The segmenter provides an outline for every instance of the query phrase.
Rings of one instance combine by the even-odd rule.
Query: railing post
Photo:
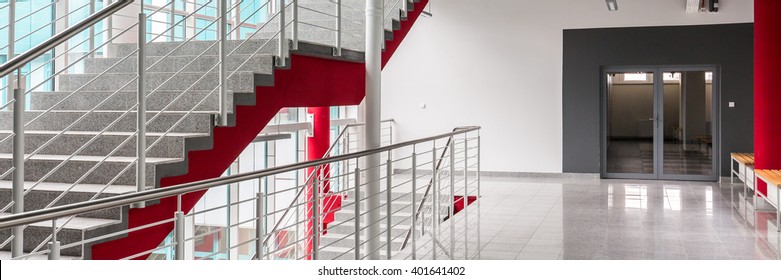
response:
[[[96,53],[94,50],[95,46],[95,42],[94,37],[95,37],[94,26],[89,27],[89,50],[90,52],[88,57],[93,58],[95,53]],[[89,6],[89,14],[91,15],[95,13],[95,2],[98,2],[96,1],[90,1]]]
[[[279,17],[279,29],[278,52],[278,59],[276,63],[278,67],[286,67],[286,52],[285,48],[287,44],[286,39],[286,29],[285,6],[285,0],[277,0],[278,5],[277,9],[279,14],[278,19]]]
[[[392,164],[391,153],[392,152],[388,151],[388,157],[386,161],[386,259],[390,260],[392,257],[392,234],[391,230],[392,226],[392,173]]]
[[[399,0],[400,2],[402,15],[401,16],[405,18],[408,16],[408,4],[409,4],[407,0]]]
[[[142,12],[138,14],[138,33],[137,42],[138,46],[137,63],[137,142],[137,160],[136,167],[137,171],[136,182],[138,192],[144,191],[146,187],[146,108],[145,78],[146,36],[146,14]],[[139,202],[133,206],[139,208],[145,207],[145,202]]]
[[[14,105],[13,106],[13,152],[12,156],[13,164],[13,172],[12,191],[13,201],[12,212],[15,214],[20,214],[24,212],[24,183],[25,169],[24,164],[25,160],[25,156],[24,152],[25,148],[24,113],[26,101],[25,90],[25,79],[21,74],[21,70],[17,70],[16,87],[9,83],[8,88],[13,88]],[[23,232],[25,226],[18,226],[13,228],[12,256],[17,257],[23,255],[24,239]],[[12,78],[13,74],[7,76]]]
[[[481,207],[480,209],[481,202],[480,179],[481,181],[480,168],[480,138],[479,131],[478,129],[477,144],[477,201],[476,199],[477,206],[477,238],[478,248],[481,248],[482,243],[481,242],[481,225],[480,221],[481,217]],[[481,250],[477,250],[476,259],[481,259]]]
[[[113,16],[109,16],[106,20],[106,41],[111,40],[113,37]],[[106,0],[106,6],[107,6],[113,3],[113,0]],[[104,55],[105,56],[106,56],[105,52]]]
[[[177,210],[175,213],[175,227],[174,231],[175,247],[175,260],[184,260],[185,250],[185,217],[181,207],[182,194],[177,196]]]
[[[464,243],[465,259],[469,260],[468,245],[468,208],[467,210],[468,202],[468,193],[469,195],[468,186],[469,185],[468,178],[468,139],[466,133],[464,135],[464,195],[462,199],[463,204],[464,222]]]
[[[9,0],[6,8],[9,9],[8,15],[7,38],[8,46],[6,47],[7,51],[7,57],[6,61],[8,61],[15,57],[15,6],[16,0]],[[7,75],[6,80],[7,87],[6,88],[6,92],[9,95],[14,95],[14,76],[12,73]]]
[[[417,165],[416,154],[415,150],[415,146],[413,144],[412,163],[412,176],[411,183],[412,187],[411,194],[411,210],[412,208],[411,217],[411,232],[412,254],[412,259],[415,260],[417,259],[416,251],[417,251],[416,241],[417,231],[416,233],[417,227],[416,228],[417,220],[417,210],[416,203],[417,197],[416,193],[417,189],[417,171],[416,173]]]
[[[455,174],[455,155],[454,151],[455,145],[455,139],[451,136],[450,140],[449,151],[450,166],[449,170],[450,186],[450,191],[448,195],[449,211],[449,224],[450,232],[449,230],[450,240],[450,255],[451,259],[455,259],[455,226],[454,219],[455,210],[454,212],[455,200],[455,186],[454,188],[455,182],[454,176]]]
[[[360,205],[361,196],[360,187],[360,168],[356,167],[354,175],[355,179],[354,192],[354,227],[355,241],[354,246],[355,260],[361,260],[360,247],[361,242],[360,239],[360,216],[361,218]]]
[[[265,255],[265,247],[263,243],[266,238],[266,229],[264,223],[264,195],[262,192],[258,192],[256,198],[256,212],[257,220],[255,221],[257,242],[256,243],[256,260],[262,260]]]
[[[439,217],[438,204],[439,196],[438,198],[437,173],[438,175],[437,166],[437,154],[436,143],[434,139],[432,147],[432,173],[431,186],[432,192],[430,201],[431,205],[432,212],[431,219],[432,219],[431,234],[430,234],[432,241],[432,259],[436,260],[437,256],[437,246],[434,241],[438,238],[437,233],[438,224],[440,220],[437,218]]]
[[[8,53],[6,62],[15,57],[15,20],[16,22],[15,12],[16,0],[9,0],[7,8],[8,10],[8,20],[7,33],[8,38],[9,45],[8,43],[7,49]],[[7,83],[9,87],[9,91],[12,84],[12,75],[8,75]]]
[[[169,33],[170,42],[174,42],[175,40],[175,28],[174,26],[176,22],[175,17],[175,9],[176,4],[175,4],[177,0],[169,0],[171,1],[169,11],[169,15],[168,19],[170,28]]]
[[[480,183],[481,179],[480,170],[481,172],[480,161],[480,137],[479,132],[478,130],[477,143],[477,175],[476,173],[477,179],[477,199],[479,200],[481,196],[481,185]]]
[[[335,30],[336,28],[335,37],[335,41],[334,56],[341,56],[342,48],[342,0],[336,0],[336,23]]]
[[[52,219],[52,238],[48,245],[49,249],[48,260],[59,260],[60,258],[60,243],[57,239],[57,230],[56,219]]]
[[[383,32],[382,21],[382,0],[366,0],[366,22],[365,26],[366,30],[365,73],[366,96],[365,101],[365,132],[364,141],[365,149],[373,149],[381,147],[381,118],[380,114],[381,80],[381,45]],[[381,155],[374,153],[366,156],[366,166],[373,169],[366,170],[366,179],[368,183],[365,190],[367,198],[366,208],[371,209],[367,214],[369,223],[366,232],[368,236],[375,236],[381,234],[381,228],[376,222],[381,220],[380,211],[373,210],[381,206],[381,198],[377,195],[381,193],[380,181],[381,171],[377,167],[381,165]],[[382,245],[376,238],[368,241],[368,258],[374,260],[380,259],[379,249]]]
[[[292,14],[291,32],[292,42],[291,49],[297,50],[298,48],[298,19],[299,21],[298,12],[298,0],[291,0],[293,1]]]
[[[217,4],[219,15],[218,32],[219,40],[218,44],[219,66],[218,72],[219,78],[219,108],[220,112],[219,121],[219,125],[224,127],[228,125],[228,110],[227,99],[228,97],[226,75],[226,48],[227,34],[226,30],[227,26],[226,20],[227,14],[227,5],[226,0],[219,0]]]
[[[319,250],[319,227],[320,221],[319,196],[320,188],[319,181],[317,175],[317,168],[314,168],[315,170],[313,177],[312,196],[312,217],[310,217],[312,221],[312,231],[311,235],[312,241],[312,249],[311,256],[312,260],[318,260]]]

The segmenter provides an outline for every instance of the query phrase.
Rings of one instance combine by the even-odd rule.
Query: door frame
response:
[[[721,152],[721,129],[720,122],[721,94],[720,66],[716,65],[655,65],[653,66],[611,66],[601,67],[600,76],[600,168],[600,174],[602,178],[615,179],[640,179],[663,180],[712,181],[716,181],[720,178]],[[663,168],[664,134],[664,87],[663,72],[685,72],[687,71],[704,71],[713,73],[711,104],[711,129],[712,141],[711,152],[712,170],[710,175],[665,174]],[[654,124],[653,141],[654,153],[653,157],[654,163],[654,172],[649,174],[635,173],[607,173],[607,129],[608,125],[607,74],[616,72],[640,72],[653,73],[653,88],[654,94],[653,101]]]

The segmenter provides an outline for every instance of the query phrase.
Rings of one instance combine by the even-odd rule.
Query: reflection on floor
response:
[[[466,237],[456,237],[458,250],[463,250],[464,239],[470,250],[455,253],[459,259],[467,254],[474,259],[498,259],[502,260],[523,259],[779,259],[781,238],[775,228],[775,213],[760,212],[755,215],[751,203],[741,199],[742,188],[736,186],[733,192],[729,183],[683,182],[627,180],[498,178],[483,177],[482,182],[482,198],[469,211],[470,228]],[[481,250],[476,250],[479,242]]]
[[[608,142],[607,161],[607,171],[610,173],[629,173],[652,174],[654,170],[653,147],[653,142],[650,140],[612,140]],[[665,141],[664,146],[664,174],[712,175],[711,154],[710,147],[691,144],[687,145],[686,150],[683,149],[683,144],[677,141]]]

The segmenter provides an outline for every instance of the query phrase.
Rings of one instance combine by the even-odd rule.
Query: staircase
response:
[[[350,260],[354,260],[354,253],[351,251],[354,246],[354,238],[344,238],[355,232],[354,221],[355,214],[354,209],[347,207],[336,212],[334,221],[329,225],[327,234],[323,235],[320,240],[320,259]],[[392,192],[393,201],[391,211],[392,215],[391,220],[391,257],[398,252],[404,239],[405,234],[410,230],[412,209],[411,193],[407,192]],[[379,251],[381,259],[386,259],[388,250],[385,247],[387,236],[385,232],[387,228],[387,223],[383,220],[379,226],[382,233],[379,238],[380,242],[383,246]],[[354,200],[354,193],[350,190],[343,203],[345,205],[350,205]],[[387,212],[384,207],[380,211],[380,217],[387,217]],[[368,238],[362,234],[360,240],[364,241]],[[423,193],[419,190],[418,198],[422,197]],[[361,208],[366,209],[365,203],[361,203]],[[366,222],[361,222],[362,227],[366,226]]]
[[[350,105],[358,105],[364,96],[363,36],[344,36],[341,56],[333,56],[333,33],[310,25],[333,26],[335,20],[324,15],[299,9],[299,20],[311,25],[300,24],[298,49],[291,51],[285,67],[276,67],[277,44],[272,34],[262,34],[249,40],[227,41],[226,69],[231,76],[227,79],[228,97],[228,126],[215,126],[215,115],[219,114],[217,94],[218,76],[215,66],[219,58],[215,41],[169,42],[147,44],[145,65],[154,65],[146,74],[147,107],[147,145],[146,172],[143,185],[150,189],[219,177],[281,108]],[[25,189],[33,188],[25,196],[25,211],[40,209],[134,192],[137,187],[135,172],[136,148],[136,43],[113,43],[108,45],[107,57],[85,59],[83,74],[62,74],[57,77],[58,92],[34,92],[29,95],[30,109],[24,113],[26,134],[25,154],[31,155],[25,164]],[[132,227],[170,219],[177,207],[176,199],[163,199],[148,204],[143,208],[121,208],[94,212],[56,221],[60,230],[57,237],[64,244],[86,240]],[[87,259],[115,259],[136,255],[136,259],[146,259],[146,251],[157,246],[174,228],[172,222],[142,230],[63,249],[61,255]],[[388,16],[385,51],[382,57],[383,67],[409,31],[428,0],[409,2],[409,16],[398,21]],[[51,233],[51,223],[29,225],[25,230],[24,251],[43,251]],[[345,5],[353,5],[357,10],[343,9],[345,34],[363,34],[363,0],[344,0]],[[0,207],[5,207],[0,215],[9,215],[12,177],[8,174],[0,179]],[[12,168],[11,139],[0,143],[0,175]],[[12,135],[12,111],[0,111],[0,141]],[[311,0],[299,0],[299,5],[316,10],[332,10],[333,3]],[[189,211],[204,193],[196,192],[182,197],[182,210]],[[11,229],[0,230],[0,243],[9,240]],[[10,243],[6,242],[1,249],[0,258],[9,257]],[[329,235],[337,236],[342,229],[337,226],[329,229]]]

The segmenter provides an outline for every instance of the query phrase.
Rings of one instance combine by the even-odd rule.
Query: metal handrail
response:
[[[285,209],[280,218],[275,224],[270,232],[274,232],[278,230],[287,215],[290,211],[295,205],[297,200],[298,200],[305,189],[301,188],[296,194],[288,207]],[[340,139],[345,135],[347,131],[351,128],[365,125],[365,123],[355,123],[346,125],[329,148],[323,155],[330,157],[330,154],[338,144]],[[318,172],[315,170],[308,175],[305,181],[304,186],[310,183],[314,179],[314,175]],[[263,245],[266,245],[268,243],[270,236],[263,240]],[[393,122],[393,119],[382,120],[381,122]],[[254,259],[256,256],[251,257]]]
[[[0,76],[4,76],[21,67],[60,44],[75,36],[99,22],[105,19],[133,2],[132,0],[118,0],[96,12],[83,20],[69,27],[34,47],[15,57],[0,66]]]
[[[389,151],[404,147],[449,137],[479,130],[481,126],[471,126],[458,129],[454,131],[437,135],[399,143],[373,149],[304,162],[292,164],[256,171],[182,184],[164,188],[120,195],[112,197],[82,202],[16,214],[0,218],[0,229],[1,229],[50,220],[61,217],[75,215],[122,206],[184,194],[248,180],[260,178],[297,170],[365,156]]]
[[[453,149],[454,142],[452,137],[448,139],[448,140],[438,160],[434,173],[435,173],[439,170],[444,160],[449,149]],[[418,209],[415,209],[415,217],[418,217],[423,210],[425,202],[428,197],[432,187],[433,187],[434,178],[433,176],[428,184],[426,190],[423,195],[421,202],[418,207]],[[402,243],[399,250],[403,250],[407,245],[412,234],[412,230],[410,228],[405,235],[404,241]],[[455,131],[464,127],[457,127],[452,130]],[[411,168],[416,168],[415,166]]]

